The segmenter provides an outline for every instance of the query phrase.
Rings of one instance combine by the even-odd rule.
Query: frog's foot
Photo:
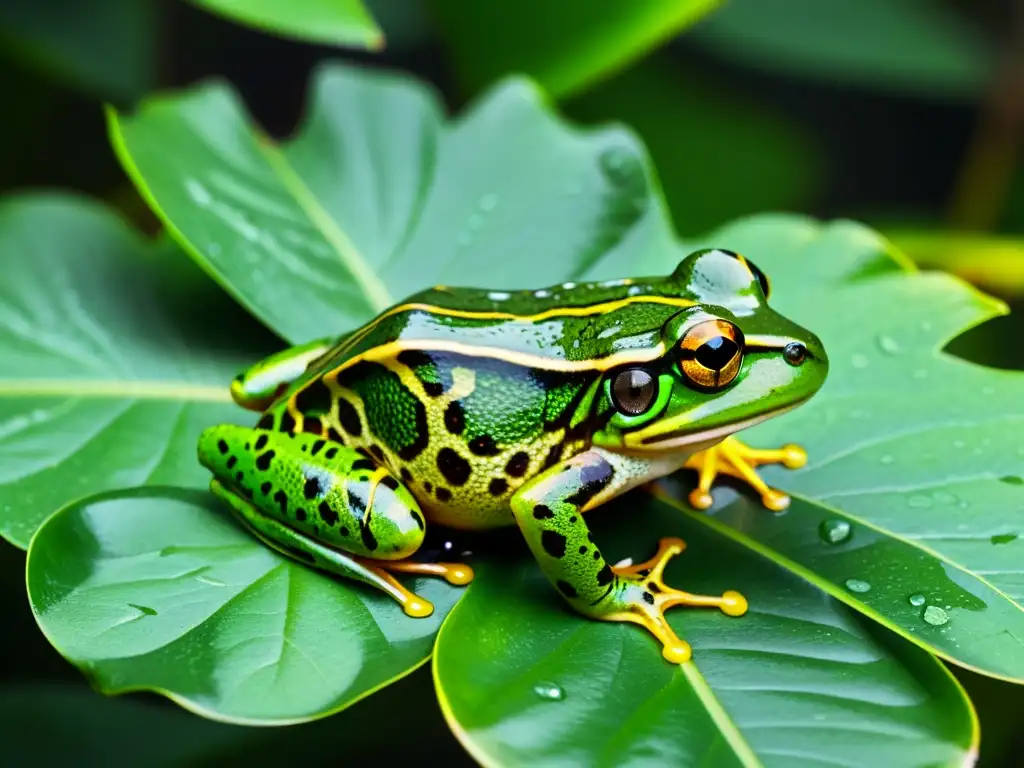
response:
[[[663,572],[669,560],[685,550],[685,543],[679,538],[662,538],[656,553],[651,559],[635,565],[617,566],[612,569],[618,577],[615,587],[616,594],[611,596],[610,604],[618,605],[618,609],[599,618],[614,621],[627,621],[642,625],[661,642],[663,658],[672,663],[683,663],[691,658],[690,645],[677,636],[666,620],[664,610],[679,605],[717,607],[729,616],[742,616],[747,610],[747,601],[740,593],[730,590],[717,597],[694,594],[668,587],[663,580]]]
[[[408,561],[383,561],[360,557],[352,557],[353,561],[372,573],[381,582],[380,587],[400,604],[404,612],[410,617],[421,618],[433,614],[434,606],[429,601],[404,587],[391,573],[408,573],[443,577],[448,583],[458,586],[464,586],[474,578],[473,570],[467,565],[455,563],[423,563]]]
[[[769,488],[757,474],[754,468],[766,464],[779,463],[790,469],[796,469],[805,465],[807,457],[805,451],[798,446],[790,444],[778,449],[755,449],[744,444],[734,437],[728,437],[717,445],[692,456],[683,467],[698,470],[698,486],[689,495],[689,504],[698,509],[707,509],[712,506],[711,485],[719,474],[728,475],[744,481],[760,494],[763,506],[779,513],[789,507],[790,499],[788,495],[775,489]]]

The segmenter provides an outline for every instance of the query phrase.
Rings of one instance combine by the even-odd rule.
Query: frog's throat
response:
[[[730,435],[792,410],[801,404],[802,400],[747,419],[704,430],[697,431],[682,429],[672,429],[671,424],[663,425],[659,432],[653,433],[646,429],[624,435],[623,446],[628,451],[657,453],[681,451],[694,452],[714,446]]]

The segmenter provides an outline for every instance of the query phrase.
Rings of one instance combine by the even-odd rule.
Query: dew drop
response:
[[[867,357],[863,354],[857,353],[852,356],[851,361],[854,368],[862,369],[867,367],[869,365],[869,361]]]
[[[909,603],[913,606],[919,607],[925,604],[926,600],[925,596],[919,593],[915,593],[908,598]]]
[[[884,454],[879,458],[880,463],[885,465],[892,464],[895,459],[891,454]]]
[[[858,593],[865,593],[870,591],[871,587],[870,583],[859,579],[847,579],[845,585],[850,591]]]
[[[1009,475],[1000,478],[1000,482],[1012,485],[1024,485],[1024,479],[1019,476]]]
[[[880,349],[885,353],[894,355],[900,353],[900,347],[896,340],[889,336],[883,335],[876,338]]]
[[[989,538],[992,544],[997,545],[1006,544],[1016,540],[1018,538],[1018,534],[1014,532],[993,535]]]
[[[837,519],[823,520],[819,527],[819,535],[823,542],[827,544],[836,545],[846,542],[850,539],[852,532],[852,528],[848,521]]]
[[[542,682],[535,685],[533,688],[534,693],[541,698],[552,701],[560,701],[564,699],[565,693],[563,689],[556,684],[548,682]]]
[[[909,497],[907,502],[909,507],[919,509],[924,509],[932,507],[932,499],[927,496],[916,494]]]
[[[945,624],[949,621],[949,616],[945,610],[937,606],[928,606],[924,611],[923,616],[924,620],[929,624],[933,626],[941,626]]]
[[[478,204],[479,208],[484,211],[490,211],[494,210],[498,202],[498,195],[494,193],[486,193],[480,197]]]

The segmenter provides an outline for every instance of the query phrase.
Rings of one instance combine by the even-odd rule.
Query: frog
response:
[[[689,503],[700,511],[712,506],[712,485],[723,476],[759,495],[762,507],[781,513],[789,504],[789,495],[768,486],[755,470],[765,464],[802,468],[808,456],[798,444],[759,450],[739,441],[735,433],[800,407],[822,387],[828,372],[828,357],[818,336],[769,307],[770,281],[754,262],[734,251],[716,247],[699,249],[683,257],[669,275],[556,284],[545,288],[506,290],[433,286],[389,307],[354,331],[311,341],[277,352],[236,377],[230,386],[234,402],[260,414],[255,426],[220,424],[205,428],[198,440],[198,460],[211,472],[210,489],[256,537],[285,555],[329,574],[362,582],[391,596],[411,618],[429,616],[434,605],[402,584],[397,575],[434,576],[462,587],[475,577],[468,563],[416,558],[429,524],[470,532],[516,527],[552,588],[578,613],[591,619],[640,625],[658,641],[665,661],[684,663],[693,650],[669,625],[665,613],[674,606],[715,607],[728,616],[741,616],[749,609],[744,595],[730,588],[715,596],[689,593],[665,583],[665,565],[686,548],[683,539],[664,536],[648,560],[609,563],[583,516],[612,499],[684,469],[697,472]]]

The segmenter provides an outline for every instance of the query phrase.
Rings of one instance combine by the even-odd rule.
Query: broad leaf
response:
[[[154,84],[158,52],[158,9],[154,0],[96,0],[86,3],[75,0],[5,0],[0,6],[0,46],[30,65],[91,95],[110,100],[129,100],[139,97]]]
[[[979,29],[973,28],[969,19],[944,3],[933,0],[829,0],[732,0],[693,31],[687,39],[726,59],[740,62],[755,68],[835,83],[850,83],[877,90],[953,100],[974,100],[990,80],[995,60],[994,52]]]
[[[315,43],[364,47],[374,49],[383,48],[384,37],[361,0],[189,0],[194,4],[239,23],[264,31]]]
[[[28,557],[28,593],[40,627],[54,646],[88,676],[95,687],[108,694],[147,688],[165,694],[192,711],[217,719],[251,724],[283,724],[327,716],[414,669],[429,657],[436,630],[461,591],[437,579],[414,579],[409,583],[437,608],[429,618],[410,620],[390,597],[347,581],[344,585],[269,549],[231,520],[213,496],[205,492],[164,489],[138,489],[97,496],[64,508],[46,521],[32,541]]]
[[[977,731],[969,703],[950,673],[932,656],[878,629],[849,609],[767,561],[640,492],[587,516],[597,541],[612,561],[629,556],[636,561],[652,554],[659,536],[681,536],[689,546],[667,568],[667,583],[692,592],[714,594],[739,586],[751,604],[743,618],[729,618],[716,611],[680,608],[669,611],[670,623],[694,646],[692,661],[672,666],[663,660],[657,642],[637,626],[585,620],[565,607],[527,552],[489,562],[441,629],[435,656],[435,678],[442,707],[454,731],[482,765],[623,765],[779,766],[810,765],[958,766],[967,764],[977,745]]]
[[[405,78],[331,66],[319,71],[313,90],[311,114],[299,136],[284,147],[275,146],[250,124],[237,97],[223,85],[209,83],[178,96],[154,98],[133,115],[110,113],[111,135],[123,164],[183,246],[254,313],[290,341],[302,341],[355,327],[395,300],[437,282],[510,287],[560,281],[611,253],[661,252],[672,247],[660,199],[652,191],[644,154],[627,131],[616,129],[572,133],[543,108],[541,93],[525,81],[513,80],[492,92],[457,122],[443,123],[435,97],[421,85]]]
[[[809,404],[748,433],[757,445],[799,441],[811,453],[808,467],[797,472],[767,468],[764,476],[811,505],[795,504],[789,516],[746,515],[724,490],[715,514],[739,536],[841,599],[956,662],[1006,679],[1024,679],[1021,597],[1021,460],[1017,424],[1024,401],[1021,374],[993,371],[939,352],[946,340],[1001,308],[955,279],[916,275],[874,232],[845,221],[824,227],[807,218],[768,216],[747,219],[687,245],[672,242],[661,199],[640,147],[624,130],[575,132],[544,111],[535,90],[516,80],[494,90],[457,122],[440,124],[432,101],[419,86],[378,75],[331,67],[318,77],[312,117],[302,135],[281,150],[256,136],[227,90],[208,87],[150,103],[135,117],[111,116],[122,158],[183,244],[265,320],[294,341],[348,329],[384,303],[436,282],[504,288],[538,286],[568,279],[665,274],[688,249],[715,244],[744,252],[767,271],[774,284],[773,306],[820,334],[833,360],[829,382]],[[825,567],[869,535],[857,530],[847,544],[825,544],[817,526],[837,515],[882,537],[870,561]],[[848,589],[848,580],[870,584],[868,593]],[[791,525],[805,508],[818,517]],[[925,606],[908,602],[921,593]]]
[[[464,89],[472,93],[506,75],[523,72],[536,80],[549,92],[558,97],[582,91],[593,82],[630,63],[717,7],[721,0],[635,0],[625,3],[614,0],[564,0],[554,3],[537,0],[497,3],[482,3],[475,0],[429,0]]]
[[[235,315],[207,289],[188,289],[164,267],[147,245],[110,212],[83,200],[61,196],[37,195],[0,202],[0,253],[4,254],[5,275],[0,284],[0,495],[0,535],[24,548],[40,522],[60,506],[84,495],[113,488],[155,483],[205,487],[209,476],[195,461],[195,439],[205,425],[246,416],[230,402],[227,384],[253,354],[242,354],[246,341],[226,345],[215,329],[251,334],[251,326],[231,326]]]

